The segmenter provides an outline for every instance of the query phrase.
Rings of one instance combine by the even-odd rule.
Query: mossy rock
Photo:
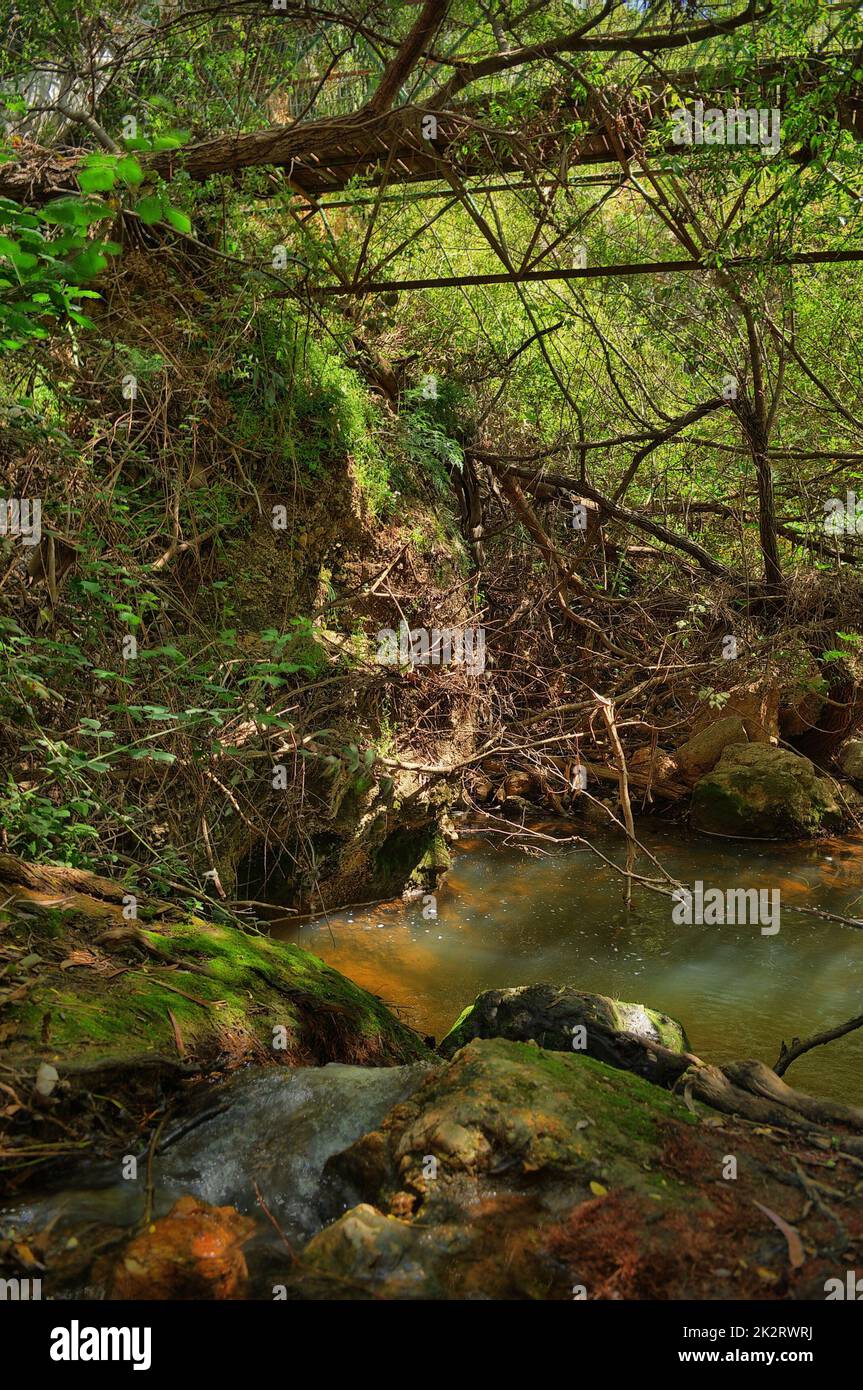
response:
[[[659,1125],[673,1118],[686,1125],[694,1119],[679,1099],[628,1072],[618,1071],[582,1054],[566,1055],[500,1038],[472,1041],[460,1050],[449,1066],[435,1072],[409,1099],[394,1109],[379,1131],[365,1136],[330,1163],[342,1174],[351,1173],[364,1185],[366,1198],[382,1198],[392,1180],[439,1199],[434,1179],[422,1175],[430,1155],[450,1174],[496,1172],[517,1164],[523,1172],[578,1176],[588,1189],[592,1181],[625,1181],[636,1186],[653,1185],[646,1168]]]
[[[378,1127],[329,1159],[324,1169],[339,1217],[312,1238],[284,1275],[289,1298],[488,1300],[745,1299],[821,1297],[836,1231],[820,1214],[807,1223],[807,1265],[789,1271],[787,1241],[771,1217],[784,1206],[812,1136],[768,1128],[702,1110],[700,1105],[591,1058],[497,1038],[471,1041],[392,1110]],[[851,1193],[854,1177],[842,1178],[838,1168],[830,1177]],[[727,1182],[729,1154],[736,1160],[735,1182]]]
[[[373,882],[375,890],[381,897],[390,896],[400,892],[411,895],[433,890],[451,866],[452,860],[445,837],[437,818],[421,824],[401,826],[387,836],[373,854],[374,877]]]
[[[6,1058],[17,1072],[34,1072],[40,1061],[55,1065],[61,1075],[165,1058],[193,1069],[249,1058],[279,1062],[399,1064],[429,1055],[419,1036],[399,1021],[380,1000],[304,950],[224,923],[216,924],[141,900],[135,923],[123,920],[121,887],[114,885],[121,903],[72,892],[62,909],[46,905],[45,893],[16,884],[13,900],[0,914],[5,949],[22,965],[7,968],[7,980],[14,982],[13,998],[7,997],[3,1021]]]
[[[472,1039],[499,1037],[521,1042],[534,1041],[548,1050],[572,1052],[575,1048],[614,1065],[614,1052],[608,1045],[614,1033],[628,1033],[680,1053],[690,1050],[684,1028],[677,1020],[639,1003],[626,1003],[601,995],[582,992],[571,987],[541,984],[486,991],[467,1007],[441,1042],[438,1051],[448,1057]],[[579,1039],[574,1030],[584,1028],[584,1047],[578,1048]]]
[[[563,1297],[542,1249],[548,1230],[570,1209],[622,1194],[641,1203],[651,1221],[686,1208],[701,1213],[702,1200],[662,1166],[661,1155],[670,1135],[681,1145],[698,1122],[679,1099],[645,1081],[587,1058],[498,1039],[473,1041],[391,1112],[380,1127],[328,1161],[324,1172],[353,1207],[311,1240],[290,1273],[293,1297],[338,1297],[432,1298]]]
[[[846,814],[832,782],[818,774],[810,759],[769,745],[752,743],[748,745],[735,744],[726,747],[713,771],[700,778],[694,789],[691,810],[691,824],[695,829],[715,834],[746,838],[798,838],[835,831],[842,827]]]
[[[840,768],[844,776],[851,780],[858,788],[863,789],[863,738],[856,736],[846,740],[841,747],[838,758]]]

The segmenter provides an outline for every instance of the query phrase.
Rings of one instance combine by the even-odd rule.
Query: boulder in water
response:
[[[615,1034],[629,1034],[648,1042],[657,1043],[677,1053],[688,1051],[689,1045],[683,1026],[671,1017],[638,1003],[624,1003],[602,995],[581,992],[569,985],[540,984],[485,991],[464,1011],[440,1044],[439,1051],[448,1058],[472,1039],[499,1037],[521,1042],[533,1041],[544,1048],[556,1051],[583,1051],[614,1066],[619,1053]]]
[[[810,759],[763,743],[726,745],[715,768],[699,779],[694,788],[690,821],[695,829],[711,833],[743,838],[798,838],[841,829],[846,814],[832,780],[820,776]]]

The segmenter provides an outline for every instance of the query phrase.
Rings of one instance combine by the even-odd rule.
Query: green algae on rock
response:
[[[625,1033],[681,1053],[690,1050],[683,1026],[673,1018],[638,1003],[624,1003],[601,995],[582,992],[570,986],[541,983],[513,988],[484,991],[464,1010],[439,1046],[439,1052],[448,1057],[471,1039],[500,1037],[523,1042],[534,1041],[544,1048],[555,1051],[581,1050],[614,1064],[606,1044],[611,1034]],[[575,1029],[585,1029],[581,1047]]]
[[[818,774],[812,762],[803,756],[765,744],[735,744],[725,747],[714,769],[699,779],[693,791],[691,823],[695,829],[710,833],[748,838],[797,838],[840,829],[846,816],[834,783]]]
[[[246,1060],[314,1064],[334,1061],[392,1066],[429,1056],[420,1036],[401,1022],[375,997],[308,952],[226,923],[214,923],[142,897],[134,921],[124,919],[124,887],[85,872],[58,866],[29,866],[11,856],[0,856],[0,882],[6,899],[0,915],[11,990],[6,993],[3,1020],[4,1056],[10,1077],[25,1095],[42,1063],[52,1066],[61,1078],[49,1105],[76,1104],[96,1075],[120,1070],[143,1075],[196,1075]],[[25,1153],[32,1147],[26,1106],[16,1122]]]

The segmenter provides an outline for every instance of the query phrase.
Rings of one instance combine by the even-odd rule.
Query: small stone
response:
[[[37,1070],[35,1084],[36,1092],[40,1095],[46,1097],[50,1096],[59,1080],[59,1072],[51,1065],[43,1062]]]

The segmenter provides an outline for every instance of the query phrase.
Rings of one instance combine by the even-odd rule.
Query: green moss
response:
[[[451,867],[451,857],[444,837],[434,821],[419,827],[403,827],[390,834],[374,852],[375,879],[384,895],[389,891],[401,891],[403,887],[417,891],[433,889],[442,873]]]
[[[26,998],[8,1011],[15,1030],[11,1045],[15,1055],[68,1062],[117,1061],[150,1053],[177,1056],[177,1028],[186,1054],[204,1060],[230,1053],[275,1060],[401,1062],[426,1055],[418,1035],[400,1023],[378,999],[302,949],[194,917],[139,929],[138,942],[147,944],[144,955],[137,943],[109,953],[94,940],[105,930],[104,916],[92,920],[78,913],[59,940],[50,925],[28,916],[28,939],[43,958],[32,973]],[[75,952],[87,951],[95,964],[60,968]],[[284,1047],[274,1048],[274,1032],[284,1028]]]
[[[662,1045],[676,1052],[689,1050],[689,1043],[682,1025],[677,1020],[658,1011],[641,1004],[634,1004],[616,1000],[610,1000],[615,1028],[620,1031],[634,1033],[638,1036],[643,1036],[652,1031]]]
[[[812,763],[802,756],[764,744],[733,744],[726,747],[714,770],[701,778],[694,789],[692,805],[692,823],[695,828],[712,833],[741,836],[794,838],[840,828],[844,815],[831,781],[818,776]]]
[[[503,1039],[473,1040],[448,1065],[437,1072],[404,1104],[392,1112],[377,1135],[365,1136],[335,1164],[344,1173],[362,1173],[381,1184],[369,1194],[379,1205],[404,1187],[426,1194],[430,1202],[448,1202],[446,1180],[460,1174],[520,1172],[532,1184],[543,1174],[583,1187],[588,1196],[591,1184],[639,1191],[658,1200],[679,1196],[680,1187],[660,1166],[663,1138],[669,1126],[695,1126],[699,1121],[676,1097],[644,1080],[580,1054],[565,1054]],[[439,1158],[444,1185],[427,1183],[422,1173],[429,1153]]]
[[[475,1004],[471,1003],[464,1008],[450,1029],[444,1036],[439,1045],[439,1049],[446,1055],[451,1055],[454,1048],[460,1045],[459,1041],[462,1037],[467,1038],[473,1036],[468,1024],[468,1020],[474,1009]],[[448,1046],[452,1043],[453,1047]]]

